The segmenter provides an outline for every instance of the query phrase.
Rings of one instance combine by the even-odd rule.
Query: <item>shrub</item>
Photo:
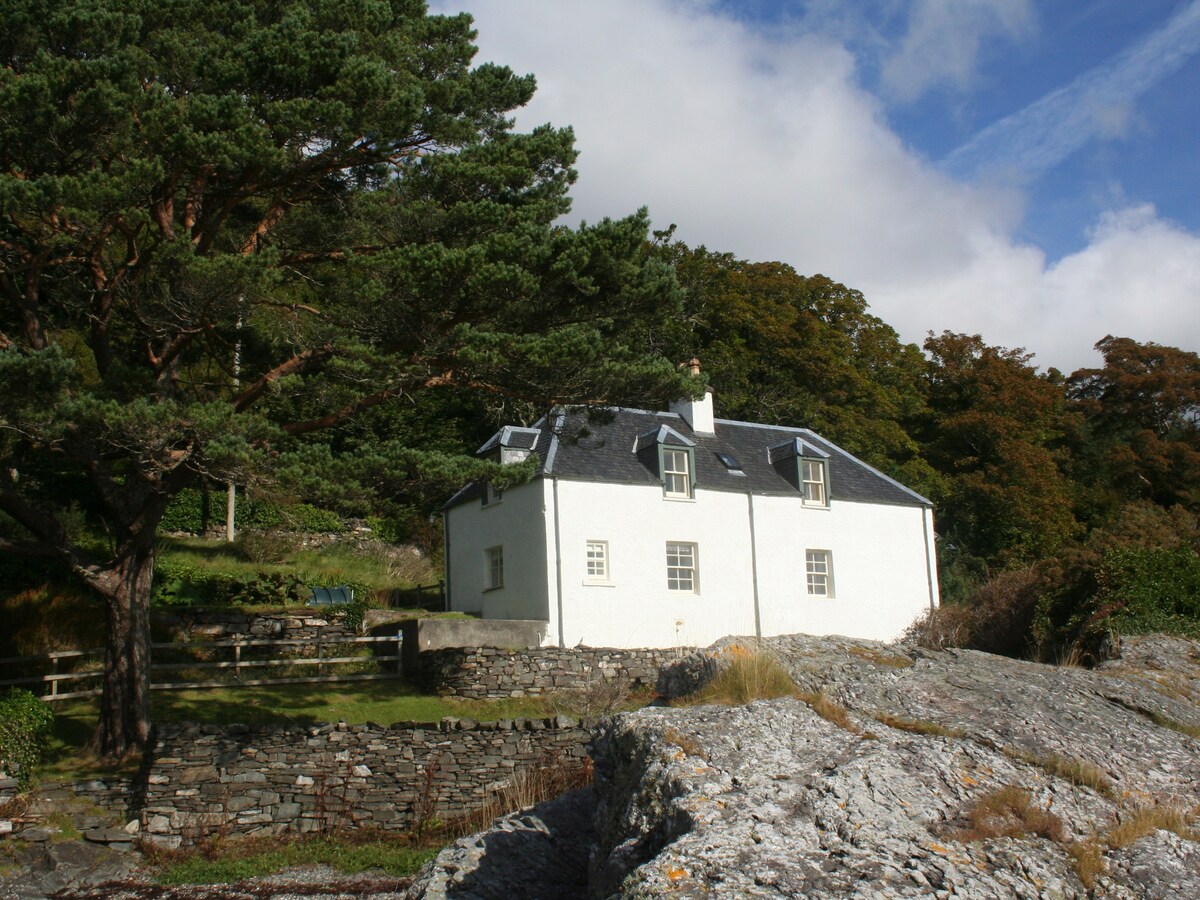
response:
[[[303,605],[312,595],[301,579],[294,575],[272,572],[258,572],[253,575],[240,577],[226,572],[216,571],[185,563],[164,561],[156,567],[154,602],[160,605],[257,605],[290,606]]]
[[[53,713],[49,705],[25,689],[10,688],[6,694],[0,697],[0,768],[17,781],[19,787],[23,790],[28,788],[45,751],[53,720]]]
[[[903,637],[902,641],[933,650],[941,650],[950,647],[969,647],[971,642],[973,618],[971,610],[967,606],[946,604],[929,610],[909,626]]]
[[[295,541],[288,535],[280,532],[255,530],[242,532],[237,537],[235,543],[239,555],[248,562],[259,563],[283,563],[295,547]]]
[[[1130,633],[1162,631],[1200,637],[1200,555],[1189,548],[1124,549],[1107,552],[1101,563],[1098,579],[1099,587],[1097,602],[1101,608],[1110,609],[1113,623],[1119,631]]]
[[[303,503],[282,509],[282,518],[285,525],[292,530],[307,533],[324,533],[339,534],[345,531],[346,527],[337,513]]]
[[[372,538],[388,543],[398,543],[407,539],[412,529],[412,516],[408,515],[383,517],[377,516],[368,516],[365,524],[371,529]]]
[[[1022,569],[1003,571],[991,577],[974,591],[964,604],[948,604],[931,611],[912,625],[906,633],[906,639],[928,648],[965,647],[1012,657],[1022,657],[1030,645],[1031,628],[1042,592],[1042,580],[1035,566]]]
[[[195,534],[202,534],[213,521],[213,515],[224,517],[223,501],[214,509],[209,492],[187,487],[174,497],[169,503],[160,523],[161,530],[168,532],[181,532]]]

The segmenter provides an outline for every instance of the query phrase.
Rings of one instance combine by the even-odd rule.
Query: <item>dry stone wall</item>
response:
[[[183,608],[177,611],[163,612],[156,616],[155,625],[169,631],[183,640],[223,639],[242,638],[316,641],[318,634],[323,642],[330,643],[357,635],[354,630],[345,628],[339,618],[318,613],[315,609],[312,614],[282,613],[273,614],[247,613],[223,609]]]
[[[624,682],[633,687],[654,687],[661,668],[693,652],[693,648],[648,649],[574,648],[540,648],[515,651],[491,647],[449,648],[419,652],[417,678],[424,689],[443,695],[475,699],[493,699],[532,696],[568,691],[586,691],[616,682]]]
[[[422,819],[452,820],[482,807],[487,797],[512,783],[519,773],[543,766],[588,765],[586,746],[591,736],[586,724],[563,716],[547,719],[519,719],[488,723],[449,719],[437,724],[398,723],[387,729],[378,725],[260,726],[160,725],[153,760],[148,770],[142,829],[150,842],[173,848],[212,836],[318,832],[347,827],[411,828]]]

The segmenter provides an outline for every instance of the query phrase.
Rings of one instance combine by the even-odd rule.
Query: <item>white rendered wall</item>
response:
[[[490,617],[547,621],[546,643],[606,647],[706,646],[723,636],[756,634],[750,528],[750,498],[744,494],[700,490],[694,501],[665,500],[661,487],[558,481],[558,545],[561,551],[561,604],[555,562],[555,486],[552,479],[541,479],[506,492],[501,503],[482,508],[477,499],[447,512],[451,608]],[[884,640],[894,639],[930,606],[930,579],[933,568],[932,516],[923,508],[834,501],[830,509],[804,508],[795,497],[755,496],[753,506],[761,633],[765,636],[790,633],[833,634]],[[696,543],[698,552],[698,594],[668,590],[666,574],[666,542]],[[828,550],[832,553],[834,597],[808,596],[805,550]],[[609,581],[600,584],[587,576],[586,549],[588,541],[608,542]],[[486,547],[504,546],[505,587],[486,591]]]
[[[737,494],[699,491],[695,500],[666,500],[661,487],[561,481],[559,487],[563,598],[562,641],[566,646],[629,647],[703,646],[729,634],[754,634],[749,557],[749,531],[745,496]],[[668,590],[666,572],[666,542],[694,542],[698,548],[698,594]],[[586,573],[586,543],[597,540],[609,542],[610,585],[591,584]],[[551,630],[556,638],[557,622],[552,614]]]
[[[478,498],[454,507],[446,512],[447,544],[446,559],[449,578],[449,602],[451,610],[481,614],[484,618],[548,620],[550,591],[553,580],[553,553],[547,549],[548,530],[553,526],[544,513],[543,491],[545,484],[541,479],[506,490],[500,502],[482,506]],[[486,549],[496,546],[503,547],[504,569],[504,587],[489,591]]]
[[[828,510],[805,508],[785,497],[756,497],[754,501],[758,559],[760,608],[764,635],[795,633],[834,634],[887,641],[899,637],[911,622],[929,609],[932,541],[931,516],[921,508],[834,501]],[[812,596],[807,593],[806,550],[828,550],[832,553],[833,597]]]

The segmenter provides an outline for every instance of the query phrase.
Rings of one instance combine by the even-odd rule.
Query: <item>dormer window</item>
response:
[[[807,505],[824,506],[828,505],[826,493],[826,466],[824,460],[810,459],[800,459],[800,466],[802,478],[803,502]]]
[[[769,459],[773,467],[796,489],[800,492],[802,501],[805,506],[828,508],[830,504],[828,454],[814,445],[799,438],[795,438],[770,448]]]
[[[530,456],[536,446],[541,434],[540,429],[511,426],[505,426],[476,451],[477,455],[501,464],[506,464],[522,462]]]
[[[664,498],[675,500],[693,499],[695,491],[695,443],[668,426],[663,425],[656,429],[639,435],[635,443],[634,451],[643,464],[662,482]]]
[[[505,426],[476,451],[477,455],[502,465],[520,463],[529,458],[533,453],[541,434],[540,429],[511,426]],[[481,502],[483,507],[495,506],[502,501],[502,492],[489,483],[483,487]]]
[[[666,496],[680,498],[691,498],[692,494],[691,487],[692,486],[689,462],[689,454],[687,450],[668,449],[664,448],[662,453],[663,463],[663,474],[664,492]]]

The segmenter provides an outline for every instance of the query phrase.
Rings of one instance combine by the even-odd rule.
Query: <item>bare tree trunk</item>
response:
[[[113,572],[113,589],[107,596],[107,627],[103,684],[99,722],[88,747],[102,757],[117,759],[142,750],[150,739],[150,646],[149,605],[154,565],[153,547],[135,550],[130,556],[118,560]]]

